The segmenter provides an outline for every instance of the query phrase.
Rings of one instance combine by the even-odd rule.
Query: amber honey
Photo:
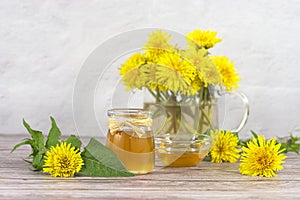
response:
[[[208,152],[207,144],[208,146],[207,139],[199,140],[193,139],[187,140],[180,137],[172,137],[168,134],[156,138],[157,150],[157,155],[162,162],[165,166],[178,167],[184,167],[195,166],[199,164],[205,157]]]
[[[192,153],[184,152],[183,154],[171,153],[164,152],[158,151],[157,155],[162,161],[165,165],[173,167],[181,167],[185,166],[186,167],[199,165],[198,164],[205,158],[206,154],[207,153]]]
[[[154,167],[155,160],[154,143],[154,138],[151,131],[146,131],[142,137],[137,137],[133,131],[117,131],[112,134],[109,130],[107,138],[106,146],[110,148],[118,157],[123,163],[127,169],[127,170],[132,172],[136,174],[144,174],[152,171]]]

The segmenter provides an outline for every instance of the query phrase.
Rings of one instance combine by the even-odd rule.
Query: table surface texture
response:
[[[242,175],[238,172],[239,163],[212,163],[208,161],[201,162],[198,166],[192,167],[156,167],[154,171],[149,174],[123,178],[110,178],[79,176],[72,178],[54,178],[49,175],[42,172],[36,172],[29,170],[30,165],[22,160],[32,152],[28,145],[21,147],[11,154],[10,152],[13,146],[28,136],[26,135],[10,135],[0,134],[0,156],[1,160],[0,165],[0,199],[91,199],[300,199],[300,155],[289,153],[284,166],[284,170],[278,172],[278,176],[272,178],[258,177],[254,177]]]

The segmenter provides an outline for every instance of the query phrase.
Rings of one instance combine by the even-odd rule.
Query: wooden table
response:
[[[1,160],[0,169],[0,199],[108,199],[214,199],[300,199],[300,156],[290,153],[284,165],[285,169],[278,173],[278,177],[272,178],[253,177],[241,175],[238,170],[238,163],[227,163],[217,164],[204,161],[197,167],[181,168],[162,168],[158,167],[150,174],[126,178],[77,177],[75,178],[53,178],[48,175],[41,172],[34,172],[29,170],[30,165],[21,160],[26,157],[31,151],[29,147],[22,147],[13,153],[10,153],[11,148],[27,136],[25,135],[15,135],[11,136],[0,134],[0,148],[1,152],[0,156]]]

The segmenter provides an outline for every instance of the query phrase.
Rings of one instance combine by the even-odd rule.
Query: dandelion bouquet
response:
[[[184,132],[196,135],[204,133],[209,129],[213,129],[217,126],[213,119],[214,95],[214,89],[216,86],[221,89],[228,90],[232,90],[238,87],[239,78],[233,63],[226,56],[212,56],[208,50],[223,39],[216,37],[217,32],[200,30],[194,30],[185,36],[187,42],[185,48],[180,48],[176,45],[170,44],[171,35],[158,29],[149,35],[149,39],[142,48],[143,51],[134,54],[126,60],[119,70],[127,90],[141,89],[145,89],[154,97],[155,105],[160,105],[154,111],[154,119],[165,115],[165,120],[160,120],[160,126],[156,129],[155,134]],[[145,107],[151,109],[151,104],[146,103]]]

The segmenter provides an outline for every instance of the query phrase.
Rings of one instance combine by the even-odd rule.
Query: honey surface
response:
[[[108,131],[106,146],[112,150],[119,158],[123,163],[128,170],[134,173],[141,174],[149,172],[153,170],[154,166],[155,153],[154,150],[154,136],[146,137],[142,137],[140,138],[136,136],[131,132],[117,131],[116,133],[112,134]],[[147,135],[151,135],[150,131]]]

